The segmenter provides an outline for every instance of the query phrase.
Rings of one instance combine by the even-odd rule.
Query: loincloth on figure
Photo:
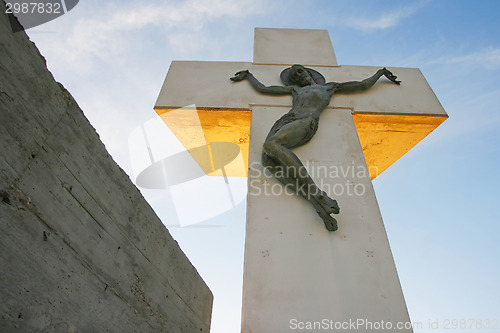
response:
[[[295,114],[291,113],[287,113],[275,122],[266,138],[265,142],[269,142],[272,137],[284,126],[293,122],[305,119],[304,117],[297,118]],[[302,140],[298,143],[293,146],[295,147],[300,146],[310,141],[318,129],[319,119],[314,117],[306,117],[309,121],[309,130]],[[262,161],[263,165],[268,166],[275,166],[273,159],[269,156],[266,153],[262,152]]]
[[[267,142],[284,126],[293,122],[304,118],[305,117],[297,118],[295,114],[291,113],[287,113],[275,122],[266,138],[265,142]],[[319,123],[318,122],[319,119],[315,117],[311,117],[307,119],[311,120],[310,121],[310,130],[306,136],[295,146],[299,146],[304,144],[308,142],[314,135],[317,132]]]

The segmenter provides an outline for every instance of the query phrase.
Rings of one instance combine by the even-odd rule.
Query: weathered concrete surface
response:
[[[53,79],[38,51],[23,32],[12,34],[6,15],[4,3],[0,2],[0,129],[1,154],[0,161],[0,329],[4,332],[209,332],[213,295],[161,222],[123,171],[115,164],[71,95]]]

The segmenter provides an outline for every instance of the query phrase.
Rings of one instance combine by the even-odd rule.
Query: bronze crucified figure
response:
[[[280,76],[285,86],[265,86],[260,82],[247,70],[240,71],[230,79],[234,82],[248,80],[254,89],[261,93],[275,95],[291,94],[293,99],[292,109],[278,120],[271,129],[263,146],[262,163],[280,182],[311,203],[329,231],[334,231],[338,229],[337,222],[330,214],[339,214],[340,210],[336,200],[331,198],[315,184],[300,160],[290,149],[305,144],[313,137],[317,130],[320,113],[328,106],[333,95],[337,93],[351,93],[363,91],[373,86],[380,77],[384,76],[394,83],[399,85],[400,83],[395,75],[385,68],[379,70],[372,76],[361,81],[353,81],[340,83],[334,82],[326,83],[325,79],[319,72],[301,65],[295,65],[282,71]]]

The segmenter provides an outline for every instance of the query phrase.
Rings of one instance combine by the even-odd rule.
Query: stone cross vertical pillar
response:
[[[361,331],[387,331],[410,322],[393,259],[371,181],[445,120],[447,115],[418,69],[404,68],[389,68],[404,82],[399,87],[382,79],[369,90],[360,94],[336,95],[321,116],[319,130],[310,142],[294,150],[319,186],[338,201],[342,211],[336,216],[340,228],[335,232],[328,232],[310,204],[286,192],[281,184],[263,172],[260,162],[263,141],[274,122],[291,109],[291,97],[262,95],[255,92],[246,81],[234,84],[228,80],[237,70],[248,69],[265,85],[281,85],[279,74],[285,68],[296,63],[316,69],[329,81],[341,82],[364,79],[375,73],[380,67],[358,66],[338,66],[327,31],[320,30],[272,29],[255,29],[254,63],[222,62],[173,62],[154,109],[161,115],[187,105],[196,104],[207,142],[224,141],[240,145],[243,154],[248,170],[248,195],[243,294],[242,331],[246,333],[283,332],[301,328],[330,329],[357,329]],[[189,139],[177,128],[179,138],[189,149]],[[245,170],[232,170],[227,176],[245,176]],[[170,120],[166,124],[175,130],[177,125]],[[411,328],[398,330],[412,332]],[[248,115],[251,110],[251,125]],[[220,130],[229,127],[232,131]]]

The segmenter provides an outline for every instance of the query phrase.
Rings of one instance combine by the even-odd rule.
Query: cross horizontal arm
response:
[[[242,69],[248,69],[262,82],[266,82],[269,86],[281,84],[279,73],[287,66],[269,65],[256,65],[246,62],[208,62],[174,61],[170,67],[169,72],[155,105],[155,109],[172,109],[194,104],[199,108],[218,110],[222,109],[235,110],[250,109],[252,105],[265,105],[292,106],[292,99],[285,95],[279,96],[259,93],[248,84],[232,84],[228,77]],[[447,117],[446,113],[437,99],[420,71],[414,68],[393,68],[398,76],[404,80],[404,84],[397,86],[380,78],[379,83],[362,94],[338,94],[331,101],[329,108],[347,108],[352,109],[354,113],[424,115],[442,116]],[[340,66],[332,67],[313,68],[322,73],[328,81],[343,82],[353,81],[369,77],[379,69],[372,66]]]

